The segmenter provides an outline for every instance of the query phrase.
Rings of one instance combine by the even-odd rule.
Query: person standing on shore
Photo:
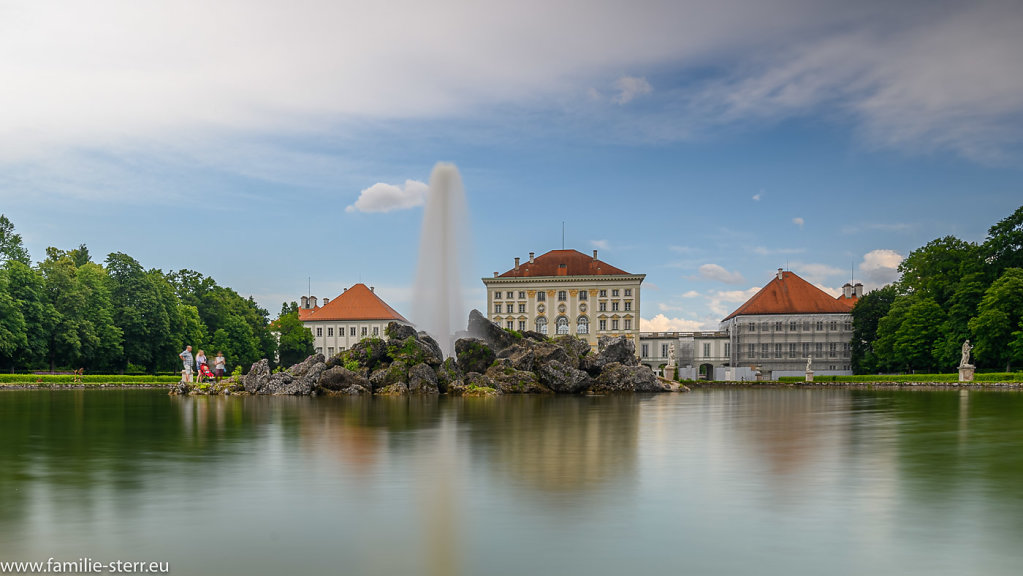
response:
[[[214,361],[215,367],[215,373],[217,384],[221,381],[225,371],[225,364],[226,362],[222,352],[218,351]]]
[[[192,346],[188,345],[183,352],[179,354],[179,358],[183,361],[183,381],[188,382],[192,382],[192,365],[193,363]]]

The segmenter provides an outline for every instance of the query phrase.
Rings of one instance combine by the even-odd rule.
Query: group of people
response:
[[[183,370],[182,374],[184,382],[192,382],[193,362],[196,370],[201,379],[204,373],[210,372],[207,362],[207,358],[204,351],[200,349],[193,359],[192,346],[188,345],[179,355],[183,363]],[[218,383],[219,383],[225,372],[225,359],[222,352],[218,351],[214,361],[214,368],[212,373]]]

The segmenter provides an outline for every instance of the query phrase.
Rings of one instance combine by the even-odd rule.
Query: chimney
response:
[[[596,250],[595,248],[593,251],[593,260],[597,260],[598,252],[597,248]]]
[[[780,280],[784,279],[783,278],[783,270],[782,268],[778,268],[777,271],[777,278]]]
[[[519,257],[515,257],[514,260],[515,264],[514,268],[517,272],[518,271],[520,264],[520,259]]]
[[[343,289],[343,293],[347,291],[347,287]]]
[[[863,292],[864,288],[862,283],[856,283],[853,288],[853,292],[856,297],[859,298],[863,296]]]
[[[371,286],[370,287],[371,292],[375,293],[375,287]]]
[[[532,264],[534,263],[534,252],[529,252],[529,263]]]
[[[499,272],[495,271],[494,273],[493,271],[493,277],[495,278],[499,276]]]
[[[843,297],[850,300],[853,296],[853,284],[847,283],[843,285]]]
[[[306,296],[302,296],[301,299],[301,308],[303,309],[307,309],[309,308],[308,303],[308,297]]]
[[[328,304],[329,300],[326,296],[325,298],[324,296],[322,305],[325,306]]]
[[[313,296],[310,296],[308,301],[309,303],[309,307],[312,308],[317,308],[317,297]]]

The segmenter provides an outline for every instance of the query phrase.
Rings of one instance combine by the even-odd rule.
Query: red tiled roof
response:
[[[850,305],[843,301],[836,300],[831,296],[790,271],[783,271],[780,278],[776,277],[746,302],[723,320],[742,315],[850,313]]]
[[[837,296],[836,300],[845,305],[851,310],[855,305],[858,301],[859,297],[854,294],[851,297],[847,298],[843,295]]]
[[[595,258],[572,249],[565,250],[553,250],[535,258],[533,262],[526,261],[518,266],[498,276],[503,278],[512,277],[586,276],[593,275],[628,275],[629,273]]]
[[[409,323],[406,319],[387,304],[364,284],[359,283],[350,288],[324,306],[311,309],[299,309],[299,319],[303,321],[335,321],[358,320],[394,320]]]

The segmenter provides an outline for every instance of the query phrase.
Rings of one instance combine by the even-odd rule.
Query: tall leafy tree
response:
[[[102,266],[88,261],[87,256],[77,270],[77,278],[85,300],[84,319],[91,324],[91,333],[82,339],[82,364],[91,371],[108,371],[116,366],[123,352],[122,342],[123,336],[122,330],[115,325],[114,312],[106,270]],[[76,255],[80,256],[82,252],[72,251],[73,262]]]
[[[47,258],[38,265],[44,280],[46,298],[55,311],[56,321],[50,332],[48,342],[50,370],[54,369],[58,366],[70,368],[82,368],[83,352],[83,342],[87,347],[97,339],[95,328],[86,313],[87,304],[86,293],[79,281],[75,263],[66,252],[49,246],[47,250]]]
[[[7,270],[0,268],[0,367],[13,368],[15,355],[18,349],[27,347],[26,325],[24,317],[18,308],[10,293]]]
[[[24,344],[18,347],[14,354],[14,368],[27,368],[41,366],[49,356],[49,338],[57,319],[56,310],[46,297],[45,283],[41,272],[17,260],[10,260],[3,266],[7,276],[9,293],[15,304],[16,309],[24,316],[26,331],[26,339]]]
[[[966,274],[979,271],[983,266],[983,259],[978,245],[951,236],[947,236],[932,241],[923,247],[913,251],[898,267],[902,275],[898,283],[900,292],[904,294],[913,293],[933,299],[940,307],[946,307],[954,294],[957,284]]]
[[[280,366],[289,366],[302,361],[314,352],[314,338],[310,330],[299,320],[297,303],[292,302],[292,308],[285,304],[282,308],[282,313],[273,325],[279,335],[278,353]]]
[[[993,226],[989,230],[988,236],[983,246],[987,257],[992,261],[998,274],[1008,268],[1023,268],[1023,205],[1010,215]]]
[[[878,325],[880,321],[889,311],[897,295],[897,288],[893,285],[887,285],[863,295],[852,310],[853,324],[853,337],[851,345],[851,359],[853,370],[858,374],[876,373],[880,367],[879,360],[873,348],[873,344],[877,337]]]
[[[916,299],[907,310],[902,322],[895,334],[896,360],[908,370],[930,370],[936,366],[933,353],[935,342],[939,340],[941,327],[946,318],[943,311],[933,299],[926,297]]]
[[[1005,366],[1005,370],[1010,370],[1012,361],[1023,361],[1023,357],[1017,356],[1013,345],[1016,339],[1015,332],[1022,329],[1023,315],[1023,268],[1008,268],[987,290],[978,308],[978,315],[969,322],[969,327],[975,338],[975,353],[978,360],[989,366]]]
[[[29,253],[24,247],[22,239],[20,235],[14,232],[14,225],[4,214],[0,214],[0,264],[10,261],[17,261],[27,265],[31,265]]]

